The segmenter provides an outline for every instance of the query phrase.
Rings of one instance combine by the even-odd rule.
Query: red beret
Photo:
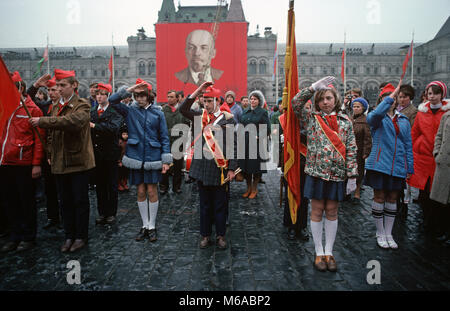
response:
[[[220,98],[221,96],[221,91],[210,86],[210,87],[207,88],[205,94],[204,92],[203,97],[207,97]]]
[[[14,83],[19,82],[23,81],[22,80],[22,79],[18,71],[16,71],[12,74],[11,75],[11,79],[12,79]]]
[[[144,82],[146,85],[149,91],[152,91],[152,85],[149,83],[139,78],[136,80],[136,84],[140,84]]]
[[[109,93],[112,93],[112,86],[109,84],[98,83],[97,89],[100,90],[105,90]]]
[[[387,93],[393,93],[395,90],[396,89],[392,84],[388,83],[382,90],[380,94],[380,97]]]
[[[55,75],[52,79],[48,80],[46,85],[47,85],[48,88],[54,87],[56,84],[56,82]]]
[[[75,77],[75,71],[66,71],[58,69],[56,69],[54,70],[55,78],[56,80],[60,80],[71,77]]]

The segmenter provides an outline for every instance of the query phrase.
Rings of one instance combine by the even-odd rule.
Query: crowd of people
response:
[[[36,246],[37,223],[36,194],[41,179],[47,208],[47,229],[63,225],[65,236],[60,252],[76,252],[85,247],[89,241],[90,190],[95,188],[97,203],[96,225],[115,225],[118,208],[118,193],[136,187],[138,208],[142,221],[135,240],[157,242],[157,219],[160,197],[171,190],[176,195],[182,194],[182,182],[196,182],[199,196],[200,234],[199,247],[203,249],[213,245],[213,224],[215,228],[215,244],[220,249],[227,249],[226,228],[228,223],[231,181],[245,181],[247,188],[241,196],[248,201],[258,197],[258,187],[266,170],[264,164],[268,161],[271,137],[278,136],[281,142],[279,149],[271,152],[278,155],[278,166],[283,170],[283,148],[286,104],[291,106],[300,123],[301,153],[300,161],[301,199],[296,222],[291,219],[288,200],[288,184],[283,177],[280,186],[285,193],[283,225],[287,227],[287,238],[307,240],[308,211],[310,206],[310,229],[315,248],[314,266],[320,271],[338,271],[333,249],[338,230],[338,203],[349,200],[357,207],[361,202],[361,191],[367,186],[373,189],[372,214],[376,230],[374,234],[378,247],[385,249],[400,248],[392,235],[395,217],[408,213],[408,204],[417,199],[423,211],[425,231],[441,241],[450,245],[450,142],[450,103],[446,102],[447,86],[441,81],[431,82],[424,91],[421,104],[416,108],[413,102],[416,93],[411,85],[383,83],[377,103],[370,104],[360,89],[352,89],[341,97],[333,85],[335,77],[325,77],[299,92],[289,104],[279,100],[271,112],[262,91],[256,90],[237,101],[234,90],[218,90],[212,82],[204,82],[191,95],[171,89],[159,99],[151,84],[139,78],[133,86],[119,88],[115,93],[111,85],[97,82],[90,85],[90,98],[84,99],[78,96],[78,83],[75,72],[55,69],[54,76],[43,75],[29,89],[16,71],[11,77],[20,94],[21,102],[1,130],[0,179],[0,235],[8,236],[8,242],[1,247],[2,252],[23,251]],[[249,129],[250,125],[262,130],[255,135]],[[238,146],[237,139],[242,133],[244,140],[243,146]]]

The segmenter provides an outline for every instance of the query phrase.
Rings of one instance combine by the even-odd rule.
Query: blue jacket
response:
[[[413,174],[414,172],[411,131],[409,119],[401,113],[398,118],[399,134],[397,135],[395,129],[394,124],[387,113],[394,101],[391,97],[386,97],[373,111],[368,114],[367,121],[371,129],[372,139],[372,149],[365,166],[366,170],[371,170],[383,173],[392,176],[402,178],[406,178],[407,174]]]
[[[109,99],[110,104],[124,115],[128,130],[129,135],[126,152],[122,162],[124,166],[131,169],[160,170],[163,164],[171,164],[173,160],[170,148],[170,143],[166,121],[163,112],[153,105],[146,109],[140,108],[138,104],[135,102],[128,106],[119,102],[125,97],[127,93],[125,88],[121,88],[118,92],[112,95]]]

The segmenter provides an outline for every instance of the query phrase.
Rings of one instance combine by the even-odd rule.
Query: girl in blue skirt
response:
[[[337,271],[337,265],[332,252],[337,230],[338,202],[343,201],[345,194],[345,180],[349,178],[347,193],[356,190],[357,164],[357,149],[352,122],[347,115],[343,114],[339,109],[341,105],[340,99],[336,91],[331,84],[335,79],[334,77],[327,77],[318,81],[295,96],[292,102],[294,111],[300,120],[301,127],[307,129],[307,152],[305,169],[306,177],[303,196],[311,200],[311,229],[315,247],[316,256],[314,264],[319,271]],[[325,227],[326,244],[324,249],[322,245],[322,235],[323,227]],[[307,105],[307,102],[314,96],[314,105]],[[324,210],[326,217],[324,224],[322,220]]]
[[[372,214],[375,220],[377,244],[382,248],[388,248],[397,249],[398,247],[392,236],[392,230],[397,210],[397,199],[400,192],[406,187],[405,179],[410,177],[414,172],[411,131],[409,120],[408,118],[396,110],[397,105],[396,100],[401,84],[401,80],[397,88],[389,84],[383,89],[380,95],[381,103],[377,106],[375,110],[368,114],[367,121],[371,129],[372,137],[372,149],[366,164],[366,169],[365,184],[373,188],[374,192],[374,197],[372,205]]]
[[[112,95],[109,100],[112,105],[125,116],[129,135],[127,145],[126,152],[122,160],[122,164],[126,167],[130,169],[130,184],[137,186],[137,202],[142,220],[143,224],[141,229],[136,239],[138,241],[149,239],[152,243],[157,240],[156,229],[156,218],[159,204],[158,197],[157,184],[161,181],[162,177],[161,173],[166,173],[173,160],[171,152],[167,126],[163,112],[153,105],[154,101],[155,95],[152,91],[152,86],[148,83],[138,78],[136,85],[127,89],[121,88],[117,93]],[[135,102],[128,106],[120,103],[120,101],[130,95],[131,92],[134,96]]]

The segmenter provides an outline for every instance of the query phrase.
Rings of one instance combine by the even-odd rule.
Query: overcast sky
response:
[[[127,37],[136,34],[138,28],[144,27],[148,36],[154,36],[154,25],[157,21],[162,0],[4,0],[0,0],[0,48],[15,47],[45,47],[48,32],[51,46],[102,46],[111,44],[114,33],[114,45],[127,45]],[[450,0],[298,0],[295,1],[297,42],[302,43],[333,43],[343,42],[345,30],[347,34],[347,42],[353,43],[410,42],[414,29],[416,42],[426,42],[432,40],[450,15]],[[263,34],[265,27],[272,27],[279,37],[279,42],[285,42],[288,4],[290,0],[242,0],[245,15],[249,24],[249,34],[254,34],[258,24]],[[189,6],[196,5],[217,5],[217,0],[175,0],[175,5]]]

